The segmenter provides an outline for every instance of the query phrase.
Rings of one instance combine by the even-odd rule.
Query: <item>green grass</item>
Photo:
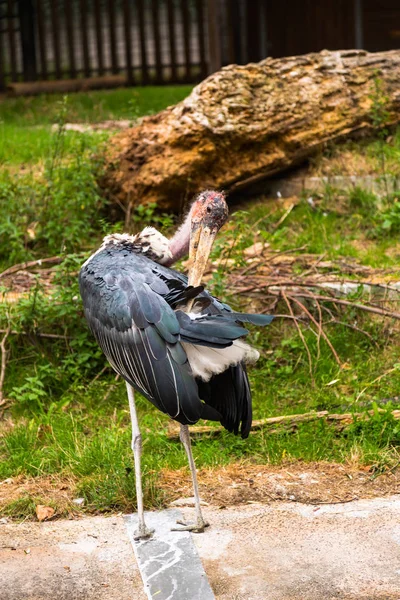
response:
[[[82,314],[76,276],[80,265],[105,232],[121,227],[109,220],[107,203],[96,183],[102,171],[101,148],[107,136],[50,132],[49,123],[124,117],[152,112],[184,97],[190,88],[165,89],[148,88],[72,95],[61,105],[55,97],[7,100],[0,105],[0,162],[10,167],[0,175],[0,268],[22,261],[61,253],[65,261],[56,269],[51,296],[39,281],[28,297],[16,305],[0,305],[0,330],[10,326],[14,332],[7,340],[8,357],[3,396],[12,400],[4,421],[0,423],[0,480],[10,477],[53,477],[73,483],[73,494],[86,498],[85,511],[134,510],[135,490],[129,414],[124,383],[115,383],[113,374],[87,329]],[[323,410],[331,412],[360,412],[364,415],[342,431],[324,422],[301,423],[296,430],[260,431],[245,441],[227,433],[194,440],[194,455],[198,467],[213,467],[243,460],[264,464],[291,460],[347,462],[356,448],[360,463],[377,465],[383,469],[395,464],[400,440],[400,428],[390,413],[400,395],[398,332],[392,321],[364,316],[351,309],[341,314],[341,321],[362,328],[369,336],[340,324],[325,326],[343,365],[340,369],[326,341],[318,339],[308,326],[301,327],[311,356],[312,376],[307,351],[295,327],[286,319],[277,319],[265,330],[252,329],[251,338],[262,354],[257,366],[250,370],[255,418]],[[294,255],[304,252],[332,260],[357,260],[372,267],[383,267],[397,271],[399,257],[395,250],[400,225],[400,212],[395,196],[381,200],[358,189],[350,194],[327,187],[312,210],[304,197],[278,228],[277,224],[284,213],[265,202],[246,203],[246,211],[238,211],[217,242],[215,257],[222,253],[243,265],[243,250],[255,241],[266,240],[274,251],[282,252],[302,247]],[[144,440],[143,464],[146,507],[162,506],[167,497],[159,484],[161,469],[176,469],[187,465],[182,445],[167,438],[168,419],[137,394],[138,409]],[[4,503],[2,513],[20,518],[33,515],[36,503],[53,502],[36,491]],[[228,270],[221,265],[208,286],[240,310],[249,300],[230,294]],[[159,216],[151,206],[134,214],[137,227],[141,220],[170,228],[171,219]],[[59,333],[60,337],[53,339],[39,335]],[[285,312],[285,306],[278,305],[277,312]],[[367,419],[367,409],[376,411]],[[235,246],[228,251],[234,236]]]
[[[140,117],[158,112],[163,109],[184,99],[191,91],[191,86],[178,86],[126,88],[108,91],[96,91],[71,94],[66,97],[58,94],[4,99],[0,103],[0,166],[17,166],[26,169],[31,165],[48,159],[54,148],[56,133],[52,131],[51,126],[59,122],[61,112],[64,122],[96,123],[107,120],[125,119],[134,122]],[[65,137],[66,153],[73,153],[76,138],[83,135],[75,132],[69,132]],[[93,132],[92,137],[100,136]]]
[[[112,119],[130,119],[134,120],[141,116],[158,112],[169,106],[182,100],[191,92],[192,86],[182,85],[178,86],[164,86],[160,87],[152,86],[75,93],[68,95],[68,106],[66,117],[66,122],[87,122],[94,123]],[[50,94],[30,97],[4,98],[0,103],[0,121],[20,127],[26,127],[52,124],[57,121],[61,104],[65,96],[60,94]]]

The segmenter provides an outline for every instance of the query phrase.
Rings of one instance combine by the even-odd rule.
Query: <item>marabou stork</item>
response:
[[[187,454],[192,476],[196,510],[196,522],[190,525],[182,524],[182,529],[200,532],[207,526],[201,512],[195,466],[192,456],[188,426],[201,418],[219,421],[229,431],[247,437],[251,428],[252,414],[251,396],[245,363],[257,361],[258,352],[241,340],[248,332],[243,326],[244,321],[262,326],[271,322],[272,316],[236,313],[204,290],[200,283],[215,236],[228,217],[228,210],[223,193],[207,190],[197,196],[184,223],[170,241],[151,226],[136,235],[114,234],[105,237],[101,246],[83,265],[79,277],[85,315],[91,330],[112,366],[126,381],[132,424],[132,447],[134,455],[138,517],[137,539],[151,537],[152,531],[146,527],[144,517],[140,466],[142,443],[134,401],[134,388],[160,410],[180,423],[180,437]],[[168,267],[189,252],[189,278]]]

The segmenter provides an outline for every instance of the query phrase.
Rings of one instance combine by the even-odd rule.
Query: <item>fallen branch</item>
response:
[[[120,378],[120,374],[118,373],[117,373],[114,380],[116,382],[110,386],[109,387],[106,393],[103,398],[103,402],[105,402],[109,397],[116,387],[117,383],[118,382]]]
[[[297,319],[296,318],[290,303],[285,293],[286,292],[282,292],[282,296],[287,306],[290,313],[291,318],[293,318],[296,327],[299,335],[306,350],[308,358],[310,375],[313,387],[315,386],[315,382],[313,374],[313,367],[311,353],[306,340],[301,329]]]
[[[295,301],[301,309],[303,309],[307,315],[316,327],[318,332],[319,337],[318,340],[322,336],[328,345],[338,365],[341,366],[342,364],[338,355],[336,351],[322,327],[321,322],[319,324],[313,316],[308,310],[303,303],[300,302],[297,298],[293,297],[293,301]]]
[[[33,335],[37,337],[42,337],[52,339],[60,339],[64,340],[73,339],[73,336],[67,336],[58,334],[42,333],[34,331],[29,332],[21,331],[10,330],[0,329],[0,333],[5,333],[8,331],[9,336],[10,335],[23,336],[29,336]]]
[[[17,264],[10,267],[4,271],[0,273],[0,279],[8,275],[18,272],[18,271],[26,269],[46,263],[47,264],[58,264],[62,262],[63,258],[59,256],[53,256],[55,257],[50,257],[26,262]]]
[[[8,329],[7,328],[0,344],[1,357],[0,374],[0,406],[6,403],[6,399],[4,399],[3,390],[7,360],[7,353],[6,342],[11,329]]]
[[[325,420],[328,422],[344,422],[348,424],[359,418],[368,418],[377,412],[382,413],[388,412],[384,409],[379,408],[375,410],[371,410],[360,413],[350,413],[336,414],[325,411],[314,412],[292,415],[287,415],[267,418],[253,421],[251,429],[254,432],[269,426],[279,424],[287,425],[291,426],[300,423],[310,422],[318,420]],[[217,436],[225,429],[221,426],[214,427],[210,426],[191,426],[189,428],[191,435],[198,436],[206,435]],[[179,430],[170,431],[166,436],[170,439],[179,439]],[[400,410],[394,410],[390,412],[394,419],[400,420]]]
[[[358,310],[361,310],[382,316],[393,318],[400,321],[400,313],[365,304],[361,304],[342,299],[343,298],[332,297],[321,295],[308,294],[303,292],[296,292],[298,291],[292,293],[289,297],[291,299],[294,297],[306,298],[311,300],[327,302],[345,306],[348,306]],[[273,296],[281,296],[281,291],[269,290],[269,294]],[[251,289],[259,289],[268,287],[272,284],[266,284],[262,286],[255,286]],[[251,291],[250,289],[240,290],[243,291]]]

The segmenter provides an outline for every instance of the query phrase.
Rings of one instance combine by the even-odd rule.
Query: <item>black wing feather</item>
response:
[[[233,313],[229,307],[211,296],[200,286],[196,288],[187,285],[187,278],[179,273],[155,263],[146,257],[118,246],[110,246],[98,252],[82,267],[79,278],[85,313],[89,326],[114,369],[128,382],[162,411],[181,423],[194,423],[201,417],[220,421],[230,431],[247,436],[251,425],[251,396],[245,366],[241,364],[231,367],[206,383],[194,378],[181,341],[217,348],[225,348],[248,333],[241,323],[247,322],[263,325],[270,323],[270,316]],[[202,312],[202,317],[194,319],[178,309],[191,299],[195,299],[195,309]]]

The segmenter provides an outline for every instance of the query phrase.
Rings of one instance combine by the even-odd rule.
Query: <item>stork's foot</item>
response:
[[[134,535],[134,539],[137,540],[143,540],[151,538],[154,532],[154,529],[147,528],[144,524],[143,526],[139,525],[138,529],[135,531]]]
[[[206,527],[209,527],[209,523],[201,518],[196,521],[197,522],[191,523],[187,523],[178,519],[176,523],[182,527],[175,527],[171,528],[171,531],[188,531],[196,533],[203,533]]]

